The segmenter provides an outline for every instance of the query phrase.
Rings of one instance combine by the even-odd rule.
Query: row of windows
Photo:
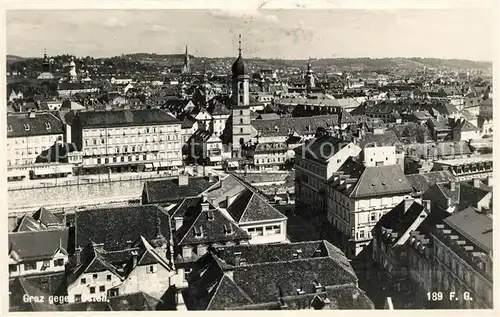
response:
[[[26,262],[23,264],[24,268],[24,271],[29,271],[38,269],[37,268],[37,261],[29,261],[31,262]],[[44,260],[42,264],[41,271],[46,270],[46,269],[51,267],[51,265],[52,261],[48,260]],[[64,266],[64,260],[62,259],[57,259],[53,261],[53,266],[56,267],[60,267]],[[17,272],[18,270],[18,265],[16,264],[10,264],[9,267],[9,272]]]
[[[81,278],[80,280],[80,284],[84,285],[87,284],[87,279],[85,278]],[[111,274],[107,274],[106,277],[106,281],[111,281],[112,277],[112,275]],[[98,274],[94,273],[92,276],[93,281],[94,280],[98,279]]]
[[[109,144],[118,144],[141,143],[153,143],[160,142],[158,143],[173,141],[178,141],[181,137],[178,135],[168,135],[165,137],[161,137],[157,138],[153,137],[148,137],[144,138],[140,137],[135,138],[135,137],[126,138],[126,137],[122,138],[118,137],[116,138],[112,138],[104,139],[106,138],[94,139],[86,139],[84,142],[86,146],[93,145],[104,144],[108,143]],[[117,143],[114,139],[116,139]]]
[[[165,127],[122,127],[114,129],[113,128],[105,129],[91,129],[93,130],[85,129],[83,132],[83,136],[102,135],[107,131],[108,135],[117,135],[122,134],[125,130],[127,134],[128,133],[157,133],[172,132],[176,133],[178,131],[178,127],[172,126]]]
[[[258,159],[254,160],[256,161],[256,164],[263,163],[272,163],[281,162],[285,162],[285,158],[283,157],[278,157],[276,158]]]

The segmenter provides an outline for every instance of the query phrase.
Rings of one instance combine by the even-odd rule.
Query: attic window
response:
[[[202,237],[203,235],[203,231],[202,233],[201,227],[195,227],[194,229],[194,233],[195,237]]]
[[[228,235],[233,233],[233,229],[231,225],[231,224],[227,225],[224,225],[224,233]]]
[[[208,210],[207,215],[209,221],[213,221],[214,220],[214,216],[213,211],[209,211]]]

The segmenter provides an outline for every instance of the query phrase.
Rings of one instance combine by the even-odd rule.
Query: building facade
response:
[[[148,164],[156,164],[171,168],[182,165],[182,154],[181,123],[169,114],[159,109],[140,109],[134,110],[127,109],[123,110],[115,110],[84,112],[78,112],[72,126],[72,138],[79,151],[83,152],[83,161],[82,168],[87,169],[93,169],[104,167],[114,172],[131,171],[140,171]]]

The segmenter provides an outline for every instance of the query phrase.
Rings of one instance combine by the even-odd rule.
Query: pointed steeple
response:
[[[238,50],[239,52],[239,56],[242,56],[241,40],[241,34],[239,34],[239,46]]]

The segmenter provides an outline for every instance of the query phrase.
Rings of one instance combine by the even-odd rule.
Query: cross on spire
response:
[[[239,52],[239,56],[241,56],[241,50],[242,52],[241,43],[241,34],[239,34],[239,46],[238,50]]]

